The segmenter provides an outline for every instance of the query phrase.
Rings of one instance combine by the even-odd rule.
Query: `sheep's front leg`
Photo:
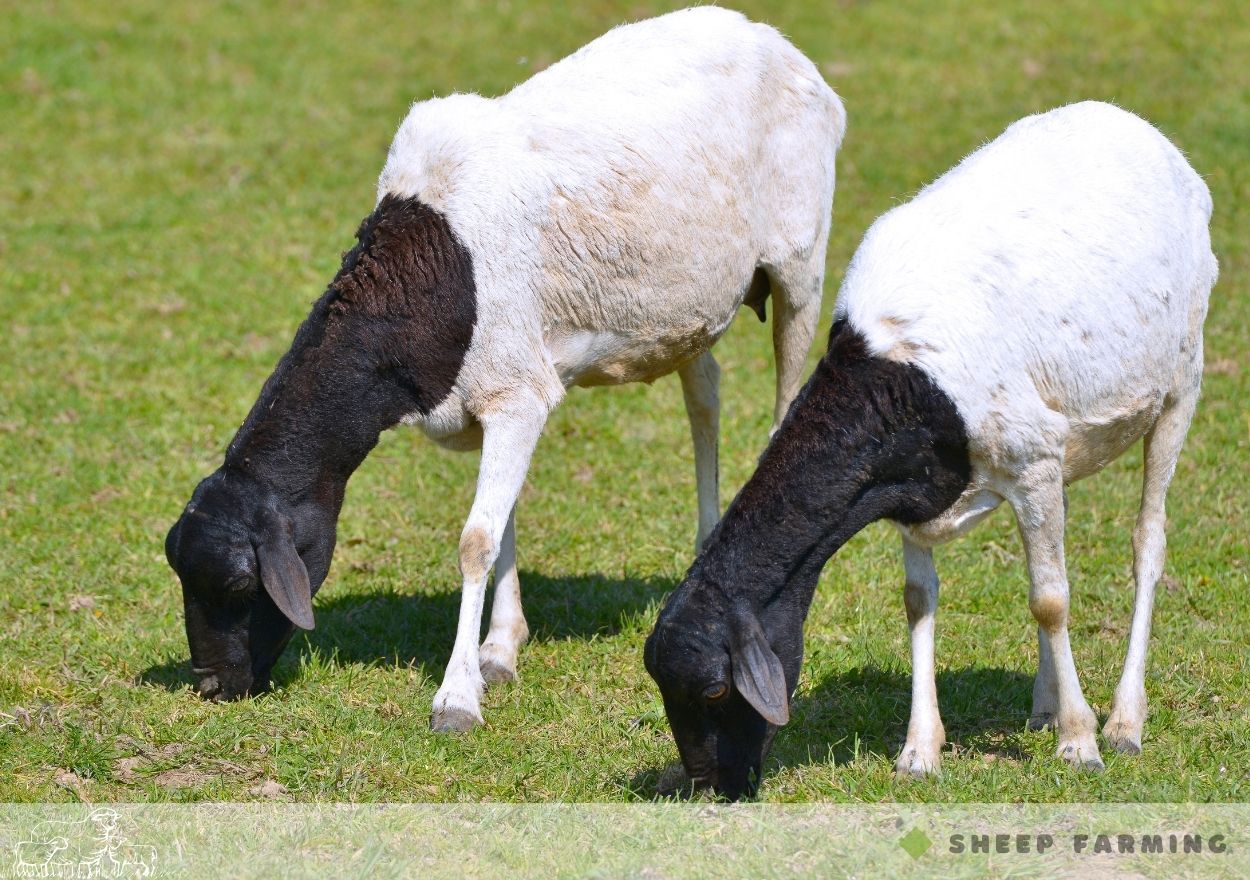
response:
[[[1039,625],[1038,632],[1038,668],[1034,682],[1031,712],[1027,725],[1030,730],[1041,731],[1054,726],[1058,703],[1058,686],[1048,640],[1043,629]],[[1063,508],[1066,530],[1066,523],[1068,512],[1068,496],[1065,489],[1063,493]]]
[[[527,640],[529,632],[522,608],[516,562],[515,507],[508,519],[495,565],[494,596],[488,634],[480,649],[480,670],[487,685],[517,681],[518,677],[516,666],[519,648]]]
[[[459,552],[463,589],[456,639],[443,682],[434,699],[431,728],[436,731],[466,731],[483,721],[479,705],[484,683],[480,667],[478,642],[488,575],[499,556],[515,503],[522,487],[532,453],[545,422],[547,411],[545,407],[534,405],[496,413],[484,421],[483,448],[475,499],[461,538]]]
[[[1054,726],[1058,703],[1058,687],[1048,639],[1043,628],[1038,626],[1038,642],[1039,656],[1038,669],[1034,682],[1032,704],[1028,725],[1029,730],[1040,731]]]
[[[718,459],[719,404],[719,368],[711,352],[706,352],[679,370],[685,404],[690,423],[694,449],[698,506],[698,526],[695,549],[697,554],[719,520]]]
[[[1064,548],[1064,508],[1061,464],[1057,461],[1046,461],[1033,466],[1020,476],[1021,491],[1012,500],[1025,549],[1030,578],[1029,607],[1038,624],[1043,648],[1042,663],[1048,655],[1057,698],[1054,720],[1059,739],[1057,754],[1074,766],[1101,771],[1104,766],[1096,742],[1097,719],[1083,696],[1071,650],[1068,630],[1069,594]]]
[[[935,678],[935,619],[938,600],[939,582],[930,549],[915,544],[903,537],[903,554],[906,579],[904,597],[911,642],[912,670],[912,703],[907,738],[896,764],[896,774],[900,777],[919,777],[937,773],[940,767],[940,750],[946,738],[938,706]]]

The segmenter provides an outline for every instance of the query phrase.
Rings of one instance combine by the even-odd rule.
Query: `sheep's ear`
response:
[[[769,644],[757,617],[753,613],[745,611],[735,615],[731,644],[731,666],[734,685],[751,706],[770,723],[780,726],[789,721],[789,701],[784,672],[781,662]]]
[[[308,573],[297,551],[289,528],[270,528],[257,550],[260,578],[266,591],[284,615],[300,628],[311,631],[314,627],[311,590]]]

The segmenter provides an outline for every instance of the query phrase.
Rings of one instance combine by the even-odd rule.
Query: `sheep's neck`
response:
[[[347,253],[333,283],[312,309],[227,451],[226,467],[252,472],[293,501],[314,498],[333,503],[336,513],[348,479],[377,443],[381,433],[409,415],[429,413],[451,393],[476,327],[476,291],[471,257],[443,216],[416,199],[387,195],[361,224],[355,247]]]
[[[856,533],[880,518],[916,523],[934,518],[954,502],[967,484],[970,470],[964,426],[951,400],[918,368],[869,355],[862,337],[842,321],[831,332],[829,349],[761,458],[757,470],[732,503],[693,570],[697,580],[718,585],[731,601],[744,600],[757,609],[782,601],[807,611],[823,564]]]
[[[348,480],[378,442],[381,432],[394,426],[404,414],[403,394],[397,383],[384,381],[378,374],[344,362],[326,342],[324,324],[327,318],[323,304],[319,302],[300,330],[291,349],[281,360],[227,451],[226,466],[260,477],[291,503],[311,499],[330,504],[338,511]]]

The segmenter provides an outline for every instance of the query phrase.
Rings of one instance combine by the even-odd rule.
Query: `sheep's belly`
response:
[[[1068,429],[1063,451],[1064,482],[1068,484],[1098,472],[1144,435],[1156,422],[1162,407],[1164,394],[1145,395],[1118,408],[1079,417],[1068,414]],[[994,473],[975,466],[969,485],[958,499],[938,517],[923,523],[908,525],[895,523],[901,532],[917,545],[932,547],[948,542],[968,532],[998,506],[1009,492],[1016,474],[1010,471]]]
[[[1063,466],[1065,483],[1071,483],[1096,473],[1118,457],[1149,430],[1158,418],[1163,402],[1163,393],[1137,399],[1120,409],[1079,420],[1069,417],[1069,430],[1065,441]]]
[[[584,387],[621,384],[631,382],[651,382],[678,369],[709,349],[725,328],[711,328],[700,324],[688,327],[651,332],[637,331],[627,334],[609,330],[582,330],[555,332],[548,340],[552,361],[565,387],[576,386]]]

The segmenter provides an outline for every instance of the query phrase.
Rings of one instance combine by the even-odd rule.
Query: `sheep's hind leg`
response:
[[[1076,767],[1101,771],[1104,767],[1096,741],[1097,719],[1083,696],[1070,646],[1068,623],[1070,602],[1064,550],[1064,521],[1062,467],[1059,461],[1047,460],[1035,464],[1019,477],[1020,491],[1011,499],[1026,552],[1030,579],[1029,607],[1039,625],[1041,640],[1050,656],[1057,695],[1055,722],[1059,740],[1057,754]]]
[[[1126,659],[1121,678],[1114,694],[1110,715],[1103,729],[1103,735],[1111,746],[1122,753],[1137,754],[1141,752],[1141,741],[1147,705],[1144,681],[1154,595],[1157,583],[1163,573],[1166,542],[1165,498],[1196,404],[1197,390],[1180,400],[1166,404],[1159,418],[1145,437],[1143,486],[1138,518],[1133,534],[1135,599]]]
[[[529,630],[523,613],[516,562],[515,507],[507,520],[494,568],[494,597],[488,634],[480,649],[479,664],[482,675],[487,685],[512,682],[518,680],[517,659],[519,648],[528,639]]]
[[[940,768],[940,750],[946,738],[939,711],[935,681],[934,645],[935,639],[935,617],[938,603],[939,581],[930,550],[914,544],[903,537],[903,553],[906,579],[904,597],[911,642],[912,668],[912,692],[911,713],[906,741],[895,765],[896,775],[901,778],[918,777],[937,773]]]
[[[719,367],[709,350],[678,370],[691,429],[695,461],[698,507],[698,526],[695,550],[699,551],[719,520],[718,458],[719,406]]]
[[[434,699],[430,725],[432,730],[443,732],[464,732],[483,722],[480,702],[485,683],[480,667],[479,644],[481,621],[488,576],[501,551],[504,534],[523,484],[533,450],[541,433],[548,409],[536,401],[519,403],[483,419],[483,444],[475,499],[461,538],[459,552],[463,589],[455,643],[442,683]]]

